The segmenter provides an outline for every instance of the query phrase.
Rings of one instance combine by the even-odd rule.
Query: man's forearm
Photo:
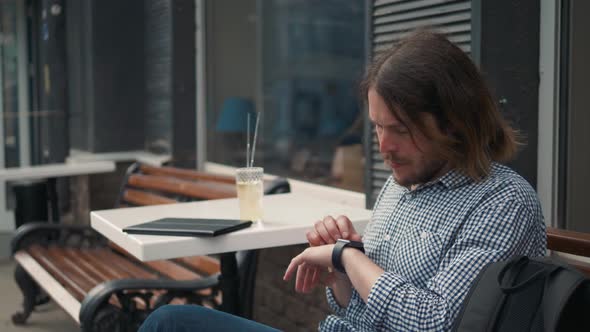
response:
[[[358,250],[353,248],[345,248],[342,254],[342,262],[352,286],[359,294],[365,303],[366,303],[372,287],[380,276],[384,273],[384,270],[369,259],[365,254]]]
[[[347,307],[351,297],[352,291],[352,285],[350,281],[347,276],[343,274],[338,272],[334,272],[334,280],[329,286],[332,290],[335,299],[339,306],[344,308]]]

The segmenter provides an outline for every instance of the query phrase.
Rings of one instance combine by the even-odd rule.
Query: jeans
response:
[[[252,331],[269,332],[273,332],[280,331],[259,323],[223,312],[196,305],[166,305],[159,308],[149,315],[138,331],[141,332],[148,332],[191,331],[241,331],[248,332]]]

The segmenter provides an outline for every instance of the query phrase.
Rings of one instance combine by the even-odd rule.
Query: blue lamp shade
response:
[[[216,130],[219,132],[247,132],[247,117],[250,113],[250,124],[252,129],[256,118],[254,110],[254,104],[250,99],[238,97],[230,97],[224,101],[221,112],[217,121]]]

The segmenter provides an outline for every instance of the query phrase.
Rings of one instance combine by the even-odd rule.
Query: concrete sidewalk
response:
[[[2,292],[0,304],[0,331],[5,332],[46,332],[50,331],[61,332],[68,332],[81,331],[76,323],[58,306],[51,302],[36,309],[29,318],[26,325],[22,326],[16,326],[12,323],[11,318],[12,314],[21,309],[23,297],[13,277],[15,262],[5,259],[0,261],[0,289]]]

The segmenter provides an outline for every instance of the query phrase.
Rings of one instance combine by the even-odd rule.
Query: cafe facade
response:
[[[83,160],[111,160],[117,162],[117,172],[58,180],[61,212],[69,223],[88,223],[88,210],[111,208],[125,169],[131,162],[162,163],[229,174],[246,163],[247,141],[258,118],[259,126],[253,163],[264,168],[265,173],[288,178],[294,191],[370,209],[390,172],[383,164],[357,87],[367,61],[417,27],[429,27],[444,33],[478,64],[491,86],[504,115],[521,131],[527,142],[512,165],[539,192],[547,224],[586,232],[590,230],[582,192],[590,182],[586,170],[590,168],[588,125],[589,94],[583,92],[589,76],[588,47],[582,38],[589,25],[583,18],[590,10],[586,2],[570,0],[543,1],[423,0],[319,1],[305,0],[98,0],[1,0],[0,5],[0,112],[4,119],[0,131],[0,167],[8,168]],[[312,329],[328,310],[320,290],[309,296],[296,295],[281,277],[288,260],[302,248],[298,246],[260,251],[254,319],[276,326]],[[0,189],[1,240],[6,244],[15,226],[13,184],[3,183]]]

